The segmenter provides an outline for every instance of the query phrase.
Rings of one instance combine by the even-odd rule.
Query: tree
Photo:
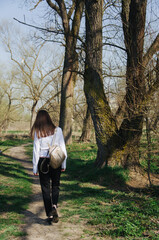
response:
[[[82,134],[81,135],[79,141],[85,142],[90,141],[91,137],[92,128],[91,127],[92,123],[91,125],[92,121],[90,111],[88,106],[87,104],[87,108],[85,116],[83,122]]]
[[[141,152],[141,157],[146,158],[147,158],[147,172],[150,186],[152,185],[151,178],[151,164],[157,160],[157,157],[158,149],[153,147],[152,141],[153,141],[158,138],[158,134],[157,127],[159,119],[159,105],[158,101],[159,97],[159,91],[156,91],[151,97],[149,102],[145,105],[145,113],[144,115],[146,128],[147,150],[142,153]],[[147,84],[147,88],[151,87],[152,83],[153,82],[157,80],[158,82],[159,72],[159,62],[158,57],[156,61],[156,59],[151,60],[148,67],[146,71],[147,72],[146,77]],[[147,155],[147,156],[144,155],[148,154]]]
[[[111,110],[105,95],[104,90],[102,75],[102,22],[103,2],[102,0],[98,1],[91,1],[89,0],[85,2],[86,14],[86,59],[85,64],[84,85],[84,89],[87,101],[91,114],[94,125],[96,135],[96,139],[98,147],[97,159],[98,165],[102,165],[104,159],[104,164],[109,154],[109,147],[106,147],[106,143],[112,136],[116,129],[116,124],[111,112]]]
[[[0,133],[7,128],[10,122],[19,120],[20,114],[21,106],[17,97],[17,93],[14,88],[16,83],[15,80],[15,76],[17,73],[12,68],[11,72],[4,72],[6,73],[1,75],[0,86],[0,128]]]
[[[60,116],[60,120],[59,124],[63,131],[66,143],[72,143],[72,131],[73,109],[73,103],[74,85],[76,81],[78,69],[78,55],[76,50],[77,40],[80,39],[79,34],[80,25],[83,11],[84,4],[84,0],[72,0],[71,3],[67,1],[61,0],[57,0],[53,1],[47,0],[46,1],[49,7],[54,11],[55,20],[56,24],[58,22],[57,18],[59,17],[62,24],[62,28],[60,23],[58,23],[57,29],[53,31],[45,28],[45,32],[56,33],[59,35],[64,33],[65,47],[65,53],[63,71],[61,89],[61,95]],[[42,0],[35,4],[33,9],[37,7]],[[60,25],[60,30],[59,28]]]
[[[139,145],[142,132],[144,111],[143,110],[144,103],[148,100],[150,95],[155,91],[155,87],[158,87],[159,83],[156,81],[147,92],[145,88],[145,80],[144,71],[149,61],[159,49],[159,34],[144,55],[144,36],[145,26],[146,8],[147,4],[146,0],[141,1],[131,0],[122,0],[122,19],[125,44],[127,56],[126,85],[126,91],[124,106],[122,109],[123,115],[123,120],[119,129],[118,129],[116,120],[113,115],[106,97],[104,91],[102,76],[102,7],[103,1],[92,1],[88,0],[85,2],[86,14],[86,57],[84,87],[85,93],[93,121],[96,134],[96,138],[98,149],[96,165],[102,168],[106,163],[120,165],[133,169],[138,169],[139,163]]]
[[[60,119],[60,126],[63,130],[64,135],[66,143],[71,143],[72,130],[73,108],[73,99],[74,85],[76,81],[78,68],[78,56],[76,50],[77,39],[78,37],[81,19],[83,10],[84,2],[84,1],[79,0],[71,2],[73,3],[71,7],[69,12],[67,13],[66,7],[66,3],[63,1],[54,1],[57,3],[58,7],[58,12],[62,20],[63,27],[64,31],[66,45],[65,50],[65,55],[62,80],[61,96]],[[47,2],[51,8],[57,11],[57,8],[51,1],[47,0]],[[72,29],[71,26],[71,17],[73,9],[75,9],[74,15],[72,23]]]
[[[133,168],[137,169],[139,165],[139,150],[140,140],[142,133],[144,113],[144,106],[150,94],[150,91],[146,91],[145,82],[145,70],[148,63],[153,56],[155,52],[159,49],[159,34],[144,55],[144,39],[145,29],[146,13],[147,1],[127,1],[123,0],[122,3],[122,14],[121,14],[123,26],[124,37],[127,56],[126,82],[125,109],[124,118],[122,123],[118,132],[119,137],[122,139],[122,144],[115,146],[120,150],[114,151],[114,156],[120,156],[120,164],[126,167]],[[117,157],[115,157],[115,163],[119,162],[118,161]]]
[[[58,71],[60,70],[60,66],[54,66],[52,62],[50,65],[50,57],[47,51],[46,44],[42,43],[37,47],[33,41],[29,41],[20,38],[20,34],[17,33],[17,37],[19,37],[19,43],[14,44],[13,40],[10,35],[9,29],[3,29],[2,27],[3,41],[10,55],[11,59],[15,64],[16,69],[17,68],[18,73],[16,77],[17,78],[19,91],[22,90],[19,95],[23,101],[29,101],[29,105],[31,105],[30,109],[31,113],[30,128],[31,128],[36,116],[37,107],[39,104],[40,99],[43,103],[44,97],[46,102],[51,100],[56,97],[54,88],[53,83],[57,76]]]

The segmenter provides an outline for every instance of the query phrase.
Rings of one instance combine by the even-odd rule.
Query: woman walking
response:
[[[61,127],[55,127],[47,111],[43,110],[39,110],[35,121],[31,130],[31,134],[34,139],[33,152],[33,174],[37,176],[39,171],[40,183],[41,187],[45,210],[47,216],[47,220],[50,225],[52,221],[53,222],[58,222],[57,203],[58,203],[59,193],[60,179],[61,171],[65,171],[66,167],[66,163],[67,155],[66,148],[62,131]],[[62,164],[59,168],[55,169],[48,165],[50,160],[49,155],[49,148],[54,140],[54,145],[60,145],[66,157]]]

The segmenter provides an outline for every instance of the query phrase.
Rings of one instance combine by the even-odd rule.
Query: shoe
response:
[[[50,226],[53,220],[53,217],[52,213],[48,215],[47,221],[49,224]]]
[[[53,206],[52,211],[53,218],[52,222],[57,223],[59,220],[58,214],[56,208],[54,207]]]
[[[47,218],[47,222],[50,226],[52,224],[53,218],[54,217],[49,217]]]

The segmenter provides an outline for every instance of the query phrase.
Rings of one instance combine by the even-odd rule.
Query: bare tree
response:
[[[146,0],[142,1],[126,0],[122,0],[122,19],[125,44],[127,56],[126,87],[125,103],[123,105],[123,112],[124,114],[122,123],[119,129],[118,129],[116,120],[113,115],[106,97],[104,91],[102,76],[102,5],[103,1],[88,1],[85,2],[86,12],[86,45],[87,49],[86,54],[85,79],[85,87],[84,87],[87,100],[91,113],[95,129],[98,148],[98,152],[96,161],[96,165],[100,167],[104,166],[106,163],[124,166],[133,169],[138,169],[139,163],[139,145],[142,132],[144,112],[143,109],[144,104],[155,91],[159,84],[156,80],[152,85],[150,89],[146,92],[145,85],[145,69],[149,61],[159,49],[159,34],[144,55],[143,51],[144,39],[145,24],[146,8],[147,4]]]
[[[157,128],[159,120],[159,105],[158,101],[159,97],[159,90],[157,90],[151,97],[149,102],[146,103],[145,108],[144,114],[146,129],[146,143],[147,149],[142,153],[141,154],[141,158],[147,159],[147,172],[150,186],[152,185],[151,176],[151,169],[152,163],[157,160],[156,159],[158,154],[158,148],[153,147],[153,141],[158,138],[158,133]],[[159,62],[158,58],[151,61],[150,61],[149,65],[146,71],[147,73],[146,75],[147,89],[149,89],[154,81],[158,81],[159,73]]]
[[[54,85],[53,84],[57,77],[58,71],[60,71],[60,66],[54,66],[52,62],[50,65],[51,58],[50,60],[48,53],[45,59],[44,54],[47,50],[46,48],[43,50],[46,44],[44,42],[38,46],[35,45],[34,42],[26,41],[23,37],[23,40],[19,40],[19,43],[17,43],[16,46],[13,44],[12,39],[6,31],[7,30],[3,29],[2,33],[4,33],[3,38],[3,42],[4,42],[8,52],[10,53],[11,60],[14,62],[16,67],[19,72],[18,79],[18,83],[19,91],[23,89],[24,91],[20,93],[21,98],[26,101],[27,99],[31,105],[32,104],[30,111],[31,111],[31,117],[30,126],[31,128],[36,116],[36,109],[38,105],[40,100],[42,101],[43,97],[47,96],[47,100],[46,98],[45,101],[49,101],[53,100],[55,93]]]
[[[11,72],[5,72],[5,74],[2,74],[0,84],[0,126],[0,133],[7,128],[10,123],[11,122],[19,120],[20,115],[19,113],[21,109],[21,105],[17,96],[17,92],[15,90],[15,83],[16,85],[15,79],[15,75],[17,74],[12,68]]]
[[[76,50],[77,40],[80,39],[79,34],[80,25],[83,11],[84,4],[84,0],[79,0],[75,1],[73,0],[70,2],[62,0],[57,0],[53,1],[47,0],[46,1],[48,5],[53,12],[55,17],[55,22],[58,24],[57,29],[45,29],[47,33],[48,32],[51,34],[55,33],[59,35],[63,34],[65,42],[65,53],[63,71],[61,89],[61,99],[60,116],[60,120],[59,124],[63,131],[66,143],[72,143],[72,131],[73,109],[73,105],[74,85],[76,81],[78,69],[78,55]],[[41,0],[37,2],[31,1],[35,4],[33,8],[34,9],[40,4]],[[62,22],[62,25],[58,22],[57,18],[60,18],[60,22]],[[39,30],[45,30],[41,28],[40,27]],[[50,40],[53,41],[55,40]]]

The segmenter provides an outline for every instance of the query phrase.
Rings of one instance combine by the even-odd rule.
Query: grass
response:
[[[24,144],[29,143],[32,141],[28,138],[26,139],[22,139],[16,138],[18,139],[9,139],[2,141],[0,138],[0,149],[2,152],[8,149],[8,148],[18,146]]]
[[[128,172],[118,167],[114,168],[106,167],[102,169],[96,169],[93,164],[95,160],[97,149],[95,145],[91,144],[73,144],[67,147],[68,154],[67,169],[65,173],[62,173],[61,182],[61,189],[60,198],[61,212],[62,216],[61,221],[68,222],[76,224],[77,228],[80,223],[85,226],[81,239],[88,237],[91,239],[107,239],[108,237],[112,239],[150,239],[155,240],[159,239],[158,232],[159,234],[159,201],[155,196],[158,190],[157,186],[154,196],[150,193],[152,193],[149,188],[142,192],[140,189],[129,189],[125,182],[128,180]],[[30,156],[32,155],[32,146],[27,146],[27,151]]]
[[[25,232],[20,228],[20,224],[23,224],[23,216],[22,212],[28,207],[29,198],[31,193],[31,182],[29,178],[25,172],[23,167],[17,162],[11,158],[2,155],[0,158],[0,167],[1,165],[0,172],[0,240],[4,240],[13,239],[13,237],[24,236]],[[0,144],[5,148],[6,148],[24,143],[25,141],[12,140],[8,140]]]
[[[26,130],[26,131],[10,130],[8,131],[2,131],[2,134],[27,134],[30,132]]]
[[[159,140],[156,135],[152,133],[151,144],[151,156],[150,167],[151,173],[158,174],[159,174],[159,155],[158,142]],[[140,146],[140,160],[141,164],[145,171],[147,171],[148,167],[148,163],[147,150],[147,144],[146,135],[144,131],[143,133]]]
[[[89,238],[92,239],[107,239],[108,237],[112,239],[150,239],[155,240],[159,239],[158,232],[159,234],[159,201],[155,195],[153,196],[151,191],[140,191],[140,189],[129,189],[125,182],[128,180],[128,172],[118,167],[114,168],[106,167],[102,169],[96,169],[93,164],[95,160],[97,149],[95,145],[91,144],[73,144],[67,147],[68,152],[67,169],[65,173],[62,173],[61,182],[61,189],[59,206],[61,204],[61,221],[69,222],[74,224],[78,227],[79,224],[84,224],[84,230],[81,239]],[[29,196],[31,192],[30,187],[31,183],[21,166],[10,158],[2,156],[0,159],[1,166],[0,175],[1,183],[0,188],[1,192],[0,199],[0,209],[1,213],[0,220],[1,224],[0,231],[0,240],[10,239],[14,236],[21,236],[25,233],[19,228],[19,224],[23,224],[23,216],[22,211],[26,209],[29,201]],[[0,145],[4,147],[15,146],[27,141],[12,141],[7,140]],[[27,154],[32,158],[32,145],[26,146]],[[156,193],[159,189],[156,187]]]
[[[26,146],[25,149],[26,153],[29,157],[32,161],[32,155],[33,157],[32,153],[33,155],[33,144],[30,144]]]
[[[75,223],[83,222],[86,228],[85,232],[85,236],[88,235],[93,238],[101,237],[101,239],[107,239],[108,236],[114,239],[159,239],[157,234],[159,230],[158,226],[159,222],[159,202],[156,197],[152,197],[147,194],[130,191],[126,188],[126,181],[128,178],[127,172],[120,168],[112,168],[96,169],[93,165],[96,154],[96,148],[94,145],[74,144],[68,147],[68,151],[67,171],[62,175],[61,198],[60,202],[63,206],[61,211],[62,215],[62,221],[69,221]]]

